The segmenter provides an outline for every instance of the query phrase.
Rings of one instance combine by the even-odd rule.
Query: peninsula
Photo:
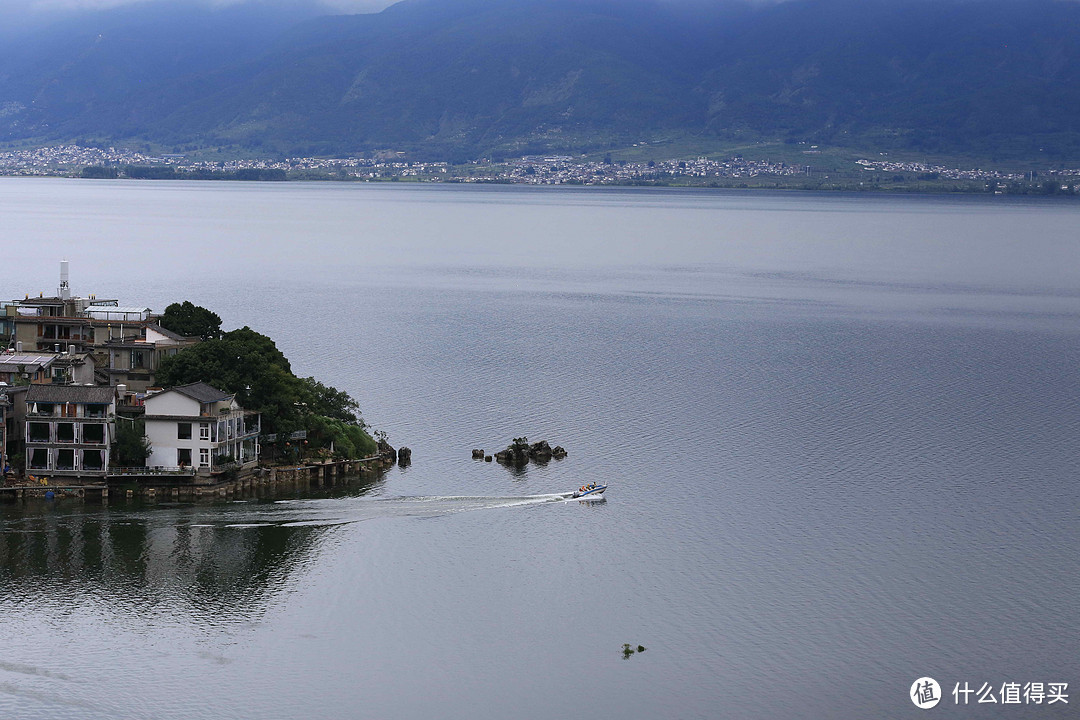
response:
[[[27,297],[0,303],[0,461],[7,496],[34,490],[40,494],[64,488],[108,496],[108,488],[193,495],[275,481],[286,468],[289,480],[327,477],[393,462],[398,456],[381,433],[378,443],[370,434],[354,397],[310,377],[298,377],[272,339],[247,327],[223,332],[218,314],[187,301],[172,304],[161,314],[144,307],[122,306],[118,300],[71,294],[68,261],[61,261],[60,284],[55,297]]]

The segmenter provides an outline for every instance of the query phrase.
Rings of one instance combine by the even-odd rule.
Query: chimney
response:
[[[69,282],[69,261],[65,259],[60,262],[60,285],[58,295],[62,300],[69,300],[71,297]]]

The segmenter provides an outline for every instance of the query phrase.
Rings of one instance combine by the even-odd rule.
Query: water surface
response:
[[[1074,205],[977,199],[297,184],[87,182],[2,179],[0,193],[6,296],[55,289],[60,257],[71,259],[73,290],[155,308],[187,298],[273,337],[299,374],[315,376],[358,397],[367,420],[413,450],[413,466],[319,495],[212,504],[0,505],[0,714],[19,718],[580,717],[668,718],[893,717],[920,713],[906,697],[913,679],[929,674],[943,683],[1068,682],[1078,689],[1077,434],[1080,424],[1080,269]],[[570,457],[519,472],[470,459],[471,448],[499,449],[519,434],[567,446]],[[594,479],[612,484],[603,503],[565,503],[555,495]],[[991,717],[981,706],[955,707],[950,696],[933,712],[954,717]],[[1057,706],[1007,708],[1017,718],[1065,714]],[[648,649],[624,660],[623,642]]]

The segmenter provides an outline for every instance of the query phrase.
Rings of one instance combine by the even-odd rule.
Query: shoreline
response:
[[[333,461],[304,465],[267,468],[259,467],[250,468],[233,477],[205,483],[141,482],[134,476],[130,482],[101,482],[96,479],[86,482],[77,482],[78,478],[57,481],[50,485],[26,483],[0,486],[0,502],[7,504],[25,502],[29,500],[78,500],[89,503],[107,503],[114,499],[127,500],[138,498],[146,500],[214,500],[229,498],[272,495],[278,492],[329,488],[346,484],[357,479],[373,479],[394,464],[385,457],[377,456],[358,460]]]
[[[253,183],[273,185],[293,184],[392,185],[408,187],[468,187],[531,189],[550,191],[562,189],[580,191],[625,190],[698,191],[737,191],[749,194],[766,193],[802,193],[806,194],[893,197],[910,197],[915,196],[1044,199],[1055,201],[1071,201],[1080,199],[1080,190],[1048,192],[1036,186],[1007,189],[922,183],[866,186],[837,182],[814,184],[771,182],[748,183],[742,182],[679,183],[669,182],[618,182],[586,183],[568,182],[544,184],[491,179],[463,179],[429,180],[389,178],[373,179],[326,177],[307,177],[278,180],[255,180],[176,176],[167,178],[86,178],[70,173],[16,175],[0,173],[0,180],[32,179],[67,180],[94,182],[108,181],[158,184],[170,182],[197,183]]]

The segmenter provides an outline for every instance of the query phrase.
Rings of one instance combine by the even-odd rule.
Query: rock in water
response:
[[[537,461],[543,462],[551,459],[553,452],[546,440],[542,440],[531,445],[528,453],[530,458]]]

